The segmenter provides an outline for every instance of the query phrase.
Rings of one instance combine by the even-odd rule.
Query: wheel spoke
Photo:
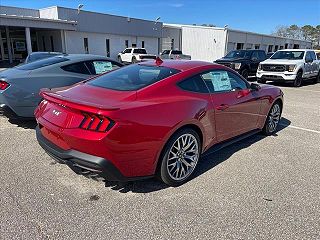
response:
[[[184,134],[177,139],[172,146],[169,152],[167,160],[167,168],[169,175],[172,179],[180,181],[185,179],[193,172],[195,167],[196,167],[199,156],[199,148],[197,139],[191,134]]]

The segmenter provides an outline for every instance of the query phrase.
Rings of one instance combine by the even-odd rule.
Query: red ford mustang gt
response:
[[[40,93],[44,99],[35,111],[36,118],[38,122],[37,133],[38,141],[48,154],[60,162],[101,175],[111,181],[125,181],[153,176],[157,176],[168,185],[175,186],[182,184],[190,178],[196,167],[201,154],[213,146],[221,146],[253,133],[261,131],[268,135],[275,133],[280,118],[283,105],[283,93],[279,88],[267,85],[250,84],[233,70],[220,65],[197,61],[162,61],[158,59],[154,62],[147,62],[128,66],[70,87],[51,90],[44,90]]]

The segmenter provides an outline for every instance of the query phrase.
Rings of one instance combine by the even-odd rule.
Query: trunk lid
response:
[[[83,83],[69,87],[60,88],[52,90],[46,89],[41,90],[41,94],[46,101],[40,104],[35,113],[37,118],[40,116],[54,125],[64,128],[78,128],[84,124],[86,129],[93,130],[102,125],[104,120],[108,122],[108,112],[118,110],[125,104],[136,99],[136,91],[116,91],[88,85],[88,84]]]

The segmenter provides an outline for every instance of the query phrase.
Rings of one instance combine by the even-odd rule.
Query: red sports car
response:
[[[260,131],[268,135],[275,133],[280,118],[283,105],[283,93],[279,88],[267,85],[250,84],[236,72],[224,66],[201,61],[163,61],[158,59],[154,62],[147,62],[128,66],[80,83],[71,87],[52,90],[44,90],[40,93],[44,99],[35,111],[36,118],[38,122],[37,133],[38,142],[51,156],[60,162],[101,175],[111,181],[125,181],[142,178],[157,176],[168,185],[177,186],[189,180],[197,165],[200,155],[213,146],[222,146],[248,135]]]

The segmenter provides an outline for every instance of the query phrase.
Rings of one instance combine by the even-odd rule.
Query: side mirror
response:
[[[251,60],[255,62],[259,61],[257,60],[259,59],[255,57],[254,56]]]
[[[250,89],[253,91],[258,91],[262,88],[261,87],[259,84],[255,83],[251,83],[250,85]]]

